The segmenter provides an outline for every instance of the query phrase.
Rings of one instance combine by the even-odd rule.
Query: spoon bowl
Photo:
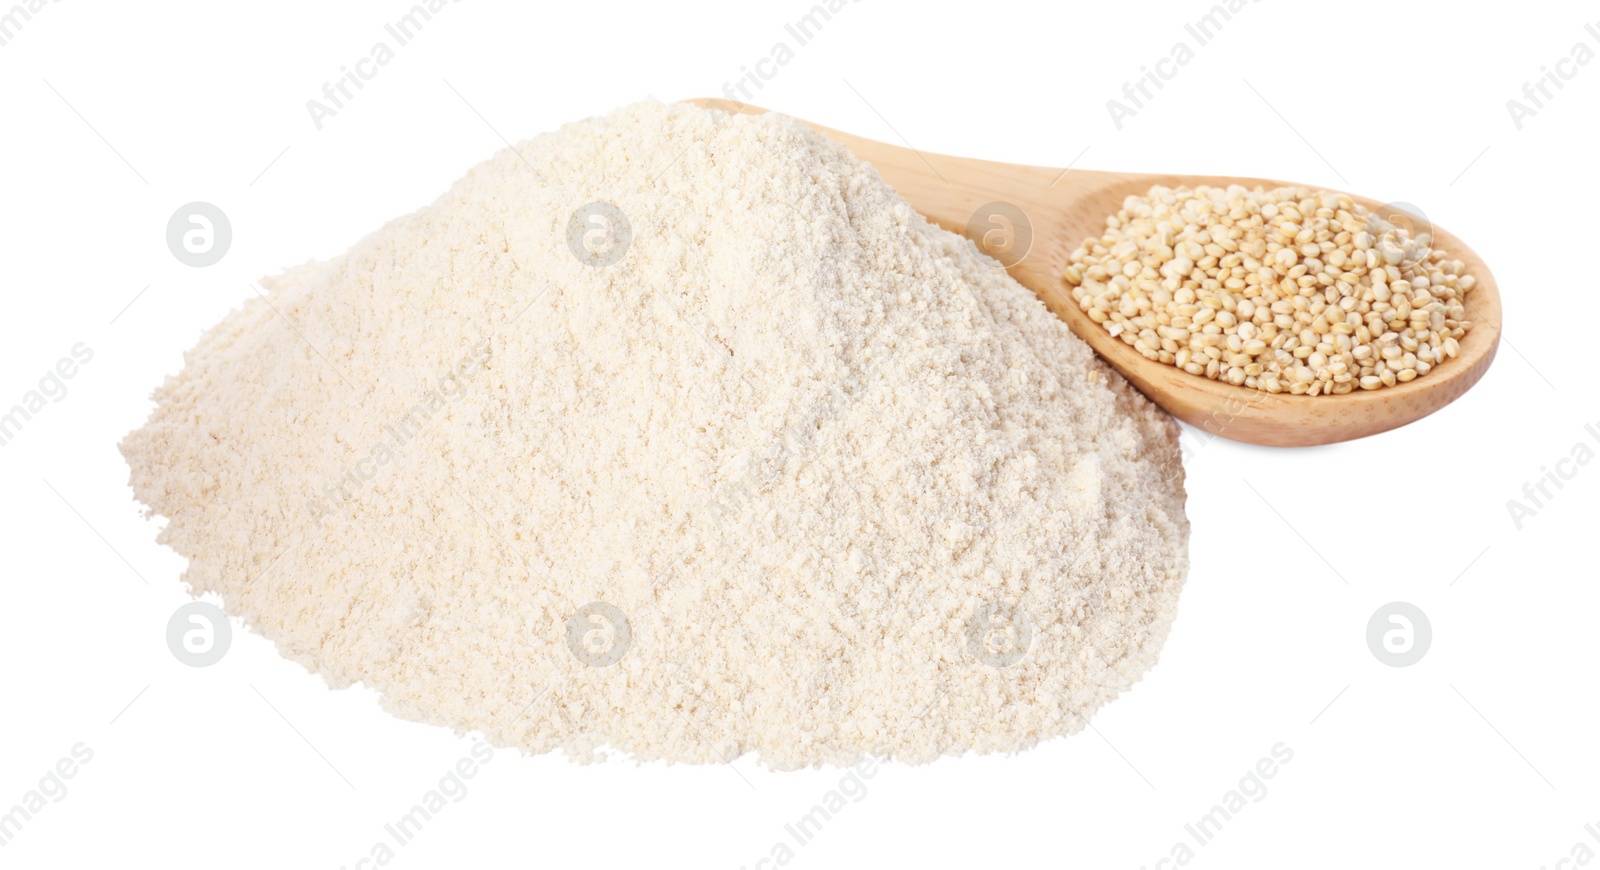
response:
[[[1454,401],[1481,378],[1493,360],[1499,342],[1502,312],[1497,287],[1487,264],[1454,235],[1432,226],[1433,246],[1462,261],[1476,283],[1464,301],[1472,327],[1459,342],[1459,356],[1438,363],[1425,375],[1391,387],[1315,397],[1268,392],[1191,374],[1175,366],[1147,358],[1090,319],[1079,307],[1064,276],[1069,257],[1085,239],[1103,235],[1106,217],[1120,211],[1126,196],[1146,194],[1152,186],[1281,187],[1290,183],[1256,178],[1121,173],[1030,166],[932,154],[810,125],[866,161],[917,211],[946,229],[965,236],[1004,265],[1015,280],[1032,290],[1072,331],[1141,392],[1177,418],[1219,437],[1268,446],[1307,446],[1338,442],[1383,432],[1420,419]],[[760,114],[767,110],[721,99],[691,100],[700,107],[738,114]],[[1374,213],[1383,213],[1385,203],[1347,193]]]

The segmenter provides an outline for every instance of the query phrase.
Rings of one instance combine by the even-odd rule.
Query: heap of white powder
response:
[[[1034,296],[963,239],[928,223],[852,154],[794,120],[644,103],[525,142],[476,167],[431,206],[391,222],[336,258],[290,269],[207,334],[162,389],[150,420],[123,443],[137,497],[168,521],[160,539],[190,560],[185,579],[334,686],[365,683],[399,716],[484,734],[492,743],[590,758],[606,746],[645,761],[722,762],[752,751],[774,768],[853,763],[865,754],[923,763],[946,753],[1012,751],[1082,728],[1090,714],[1151,668],[1168,631],[1186,570],[1187,527],[1175,424],[1094,357]]]

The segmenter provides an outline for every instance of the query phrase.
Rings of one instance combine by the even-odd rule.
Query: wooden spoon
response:
[[[1267,392],[1190,374],[1174,366],[1148,359],[1090,319],[1077,305],[1063,276],[1069,255],[1087,238],[1103,235],[1105,218],[1120,210],[1126,196],[1144,194],[1153,186],[1286,186],[1285,182],[1248,178],[1118,173],[1036,167],[924,153],[811,125],[867,161],[912,207],[942,227],[968,237],[1007,266],[1010,275],[1029,288],[1082,339],[1148,397],[1176,417],[1217,436],[1268,446],[1310,446],[1363,437],[1411,423],[1454,401],[1482,377],[1495,355],[1501,327],[1501,302],[1488,265],[1457,238],[1434,225],[1434,247],[1463,262],[1477,283],[1465,299],[1471,328],[1459,343],[1459,357],[1446,360],[1412,381],[1370,391],[1312,397]],[[720,99],[698,99],[693,104],[726,112],[760,114],[764,109]],[[1351,199],[1380,214],[1385,204],[1351,194]]]

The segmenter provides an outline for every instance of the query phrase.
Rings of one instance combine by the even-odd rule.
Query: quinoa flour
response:
[[[527,141],[475,167],[432,205],[389,223],[338,257],[289,269],[206,334],[158,392],[151,419],[122,443],[136,497],[167,521],[159,539],[190,560],[184,579],[336,687],[366,683],[397,716],[482,733],[492,743],[589,759],[608,746],[643,761],[722,762],[752,751],[773,768],[852,763],[867,754],[918,763],[968,751],[1014,751],[1072,731],[1152,666],[1172,622],[1188,559],[1177,426],[1103,364],[1027,290],[963,239],[926,222],[850,152],[794,120],[644,103]]]

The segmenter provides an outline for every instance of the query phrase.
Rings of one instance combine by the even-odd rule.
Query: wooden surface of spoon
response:
[[[1090,319],[1077,305],[1063,276],[1070,254],[1086,239],[1104,234],[1106,217],[1119,211],[1127,195],[1143,195],[1153,186],[1286,186],[1292,183],[1252,178],[1120,173],[1029,166],[931,154],[811,125],[869,163],[912,207],[942,227],[967,237],[1004,264],[1017,281],[1032,290],[1070,329],[1148,397],[1176,417],[1216,436],[1267,446],[1305,446],[1331,443],[1372,435],[1418,420],[1455,400],[1480,379],[1490,365],[1499,341],[1502,312],[1497,286],[1486,263],[1458,239],[1438,226],[1431,227],[1434,247],[1463,262],[1477,283],[1464,300],[1471,328],[1459,342],[1459,354],[1409,382],[1373,390],[1312,397],[1268,392],[1191,374],[1174,366],[1148,359]],[[692,104],[732,113],[760,114],[767,110],[721,99],[697,99]],[[1378,213],[1385,204],[1349,193],[1351,199]]]

